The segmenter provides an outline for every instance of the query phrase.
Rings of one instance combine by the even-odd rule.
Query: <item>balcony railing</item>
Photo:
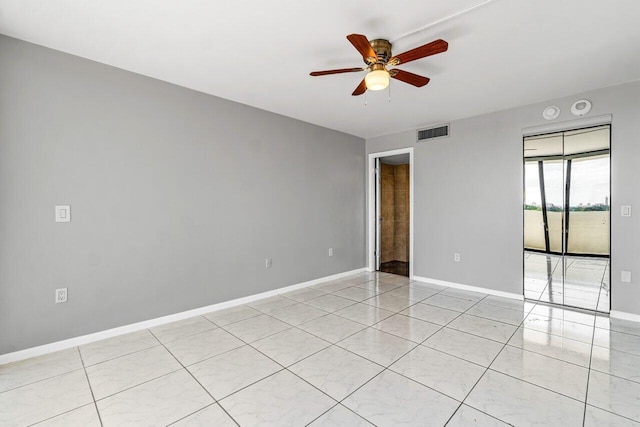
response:
[[[567,253],[579,255],[591,255],[608,256],[610,252],[610,211],[570,211],[569,216]],[[546,251],[544,229],[543,214],[541,210],[524,210],[524,249]],[[549,252],[556,253],[562,253],[563,241],[563,228],[564,212],[548,211],[547,215],[549,234]]]

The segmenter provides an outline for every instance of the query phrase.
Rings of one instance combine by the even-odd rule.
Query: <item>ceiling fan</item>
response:
[[[390,77],[417,87],[425,86],[430,79],[407,71],[396,69],[387,69],[387,67],[393,67],[419,59],[447,51],[449,45],[446,41],[439,39],[395,56],[391,52],[392,45],[388,40],[382,39],[368,40],[366,36],[359,34],[351,34],[346,37],[359,52],[367,66],[363,68],[350,68],[311,72],[310,76],[319,76],[354,72],[369,71],[365,77],[351,95],[356,96],[361,95],[368,90],[383,90],[389,85]]]

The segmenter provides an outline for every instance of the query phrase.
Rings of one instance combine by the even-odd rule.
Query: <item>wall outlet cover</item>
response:
[[[67,301],[67,288],[57,288],[55,292],[55,302],[56,304],[63,303]]]
[[[626,283],[631,283],[631,272],[629,271],[621,271],[621,282]]]

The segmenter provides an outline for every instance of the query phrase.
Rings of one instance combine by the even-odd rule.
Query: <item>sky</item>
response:
[[[610,173],[609,156],[595,159],[573,159],[572,164],[570,206],[604,203],[606,199],[610,201],[610,185],[609,181]],[[561,161],[551,162],[544,167],[547,204],[553,204],[559,206],[563,205],[563,195],[565,183],[563,165]],[[526,162],[525,167],[525,180],[526,198],[525,203],[530,205],[534,204],[541,205],[541,198],[539,186],[538,166],[537,162]]]

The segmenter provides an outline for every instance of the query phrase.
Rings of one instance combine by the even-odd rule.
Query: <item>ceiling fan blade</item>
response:
[[[391,70],[390,74],[392,78],[396,79],[417,87],[422,87],[429,83],[430,79],[413,73],[401,70]]]
[[[376,54],[368,40],[366,36],[358,34],[352,34],[347,36],[347,38],[352,44],[361,54],[364,60],[368,63],[375,63],[378,59]],[[373,58],[369,61],[368,58]]]
[[[356,96],[361,95],[365,93],[367,89],[365,80],[363,79],[356,89],[354,91],[352,94],[352,96]]]
[[[392,57],[389,61],[389,65],[397,65],[402,64],[419,59],[429,56],[447,51],[448,47],[448,43],[441,39],[439,39],[432,42]]]
[[[363,68],[346,68],[344,69],[339,69],[320,71],[315,71],[310,73],[311,76],[319,76],[344,73],[356,72],[360,72],[364,70]]]

